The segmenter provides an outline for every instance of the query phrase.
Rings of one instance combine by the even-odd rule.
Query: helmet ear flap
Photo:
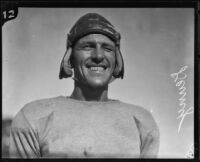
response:
[[[72,53],[72,49],[70,46],[65,53],[61,62],[60,68],[59,79],[71,77],[73,74],[72,67],[70,62],[70,58]]]
[[[124,63],[123,59],[119,46],[117,46],[116,49],[116,65],[114,70],[113,75],[115,78],[119,78],[123,79],[124,75]]]

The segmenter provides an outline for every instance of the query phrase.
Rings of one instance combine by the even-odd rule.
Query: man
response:
[[[107,95],[108,91],[108,85],[117,78],[123,78],[124,72],[124,65],[122,56],[120,50],[120,34],[116,31],[111,23],[99,14],[93,13],[89,13],[80,18],[72,28],[68,36],[67,45],[67,49],[60,66],[60,79],[71,77],[74,73],[74,89],[70,97],[59,96],[55,98],[38,100],[25,105],[23,109],[17,114],[12,124],[10,144],[10,156],[24,158],[56,157],[67,158],[154,158],[157,156],[159,144],[159,132],[156,124],[151,114],[146,110],[141,107],[121,102],[122,101],[109,99]]]

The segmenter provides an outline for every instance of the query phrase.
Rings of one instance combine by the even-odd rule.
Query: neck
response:
[[[107,97],[108,90],[108,86],[103,88],[95,88],[95,89],[88,87],[84,85],[82,85],[75,81],[74,85],[74,89],[70,97],[74,99],[85,101],[108,101],[108,95]]]

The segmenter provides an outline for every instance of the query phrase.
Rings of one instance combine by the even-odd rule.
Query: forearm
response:
[[[40,157],[40,151],[38,139],[36,135],[36,134],[28,121],[22,112],[20,112],[15,118],[13,121],[11,128],[10,136],[9,153],[11,158],[36,158]]]

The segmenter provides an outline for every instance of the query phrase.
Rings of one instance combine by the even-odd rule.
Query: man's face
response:
[[[74,73],[75,77],[85,85],[91,88],[97,88],[104,87],[108,85],[115,67],[115,44],[111,39],[104,35],[100,34],[90,34],[83,37],[77,41],[73,49],[72,59],[72,63],[74,68]]]

